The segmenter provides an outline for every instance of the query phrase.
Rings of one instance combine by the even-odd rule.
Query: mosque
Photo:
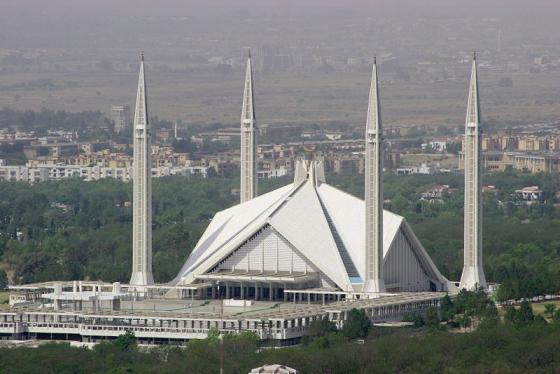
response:
[[[204,294],[219,298],[286,300],[290,297],[286,290],[305,290],[321,294],[329,290],[376,295],[401,292],[448,291],[456,289],[455,284],[447,280],[436,267],[405,218],[383,209],[383,136],[376,61],[374,61],[365,135],[366,151],[365,201],[341,191],[327,183],[322,160],[301,160],[297,163],[293,183],[257,197],[256,156],[256,123],[254,105],[251,59],[249,54],[247,65],[241,122],[241,203],[217,213],[172,283],[176,285],[204,284]],[[478,105],[478,82],[475,56],[473,60],[466,126],[465,265],[460,287],[471,289],[478,286],[486,287],[481,261],[480,192],[480,139]]]
[[[364,201],[340,190],[326,183],[322,161],[302,161],[297,164],[293,183],[225,210],[217,213],[186,262],[175,282],[179,284],[210,283],[211,288],[221,284],[219,297],[281,299],[285,289],[317,288],[321,290],[334,289],[349,292],[363,292],[366,256],[365,245],[366,234]],[[439,272],[404,218],[385,210],[383,214],[383,279],[387,292],[443,291],[448,289],[448,282]]]

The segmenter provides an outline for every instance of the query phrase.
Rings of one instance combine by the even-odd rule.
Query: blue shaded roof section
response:
[[[359,276],[355,277],[351,277],[349,278],[352,284],[359,284],[364,283],[362,278]]]

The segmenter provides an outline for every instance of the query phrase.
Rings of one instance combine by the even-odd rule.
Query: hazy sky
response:
[[[267,121],[305,122],[337,120],[360,122],[367,97],[371,58],[375,53],[393,64],[383,67],[386,120],[458,123],[463,118],[469,56],[474,49],[479,52],[486,114],[495,118],[547,120],[558,117],[560,61],[560,0],[0,0],[0,104],[20,109],[45,107],[76,111],[86,109],[107,111],[113,103],[129,103],[133,100],[139,52],[146,51],[154,112],[162,117],[187,121],[236,123],[239,115],[239,89],[243,76],[242,64],[247,45],[259,51],[274,50],[272,54],[294,56],[294,60],[312,55],[314,69],[274,70],[256,69],[259,112]],[[515,84],[510,88],[499,87],[498,83],[502,77],[513,77]],[[316,66],[324,63],[334,67],[334,72],[327,74]],[[536,66],[534,59],[544,56],[548,67]],[[220,70],[220,64],[234,67],[230,70]]]
[[[148,32],[152,29],[159,32],[170,25],[192,33],[210,31],[214,28],[230,25],[234,26],[253,17],[268,17],[271,23],[284,23],[291,19],[298,19],[303,21],[329,23],[329,21],[390,18],[406,20],[410,18],[447,19],[476,17],[481,18],[497,18],[523,31],[559,33],[557,22],[560,17],[560,1],[555,0],[352,0],[136,0],[0,0],[0,47],[40,47],[74,45],[80,38],[109,32],[120,33]],[[171,18],[183,18],[180,25],[169,24]]]

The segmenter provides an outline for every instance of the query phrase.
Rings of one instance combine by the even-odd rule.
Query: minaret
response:
[[[151,151],[151,132],[149,121],[146,84],[144,70],[144,55],[142,54],[141,60],[137,95],[134,122],[134,149],[133,172],[133,269],[130,284],[135,285],[148,285],[154,283],[152,271],[152,197],[151,168],[152,164]]]
[[[383,269],[383,182],[382,178],[383,168],[383,143],[382,122],[380,108],[376,59],[374,59],[372,77],[369,98],[367,121],[366,127],[365,180],[366,233],[365,244],[365,278],[363,291],[368,292],[385,292],[385,287]]]
[[[469,90],[467,111],[464,144],[465,175],[464,230],[464,266],[459,287],[471,290],[477,287],[487,288],[482,262],[482,209],[481,182],[480,178],[481,170],[481,137],[479,103],[476,54],[473,57],[471,78]]]
[[[256,124],[254,108],[253,86],[252,75],[251,55],[249,50],[247,64],[241,118],[241,164],[240,187],[240,199],[241,203],[251,200],[257,195],[257,163],[256,156],[257,152]]]

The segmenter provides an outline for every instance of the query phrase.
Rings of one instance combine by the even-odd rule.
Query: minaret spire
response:
[[[465,177],[464,229],[464,266],[459,288],[472,289],[478,287],[487,288],[482,261],[482,222],[481,169],[481,137],[479,99],[476,56],[473,52],[471,79],[469,87],[464,143]]]
[[[257,154],[256,121],[255,117],[252,73],[251,56],[250,49],[248,55],[245,80],[241,119],[241,164],[240,187],[240,199],[241,203],[245,202],[254,198],[257,194]]]
[[[133,269],[130,284],[135,285],[148,285],[154,283],[152,271],[152,183],[151,168],[152,164],[151,153],[151,135],[148,110],[147,91],[144,68],[144,55],[142,51],[141,57],[139,77],[134,122],[133,195]]]
[[[366,234],[365,269],[364,292],[385,292],[383,265],[383,169],[383,133],[380,107],[376,58],[374,57],[373,69],[370,89],[366,130],[365,178]]]

